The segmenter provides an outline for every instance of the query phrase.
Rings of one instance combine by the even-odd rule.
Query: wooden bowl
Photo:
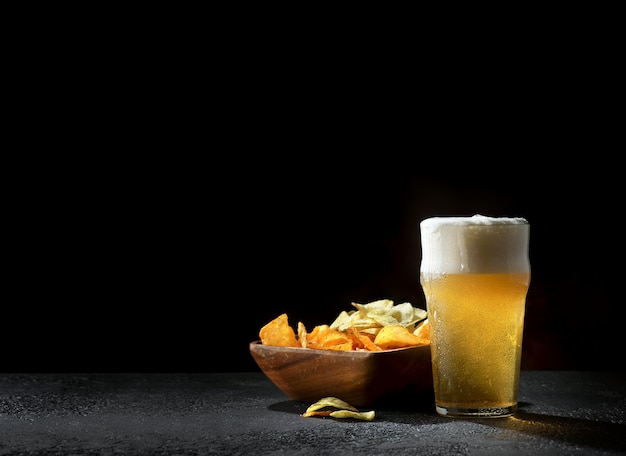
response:
[[[382,351],[380,352],[324,350],[263,345],[260,341],[250,342],[250,352],[259,367],[274,384],[293,400],[305,402],[314,402],[324,397],[331,396],[337,397],[355,406],[368,406],[393,394],[408,394],[412,395],[432,391],[432,375],[430,346],[422,346]]]

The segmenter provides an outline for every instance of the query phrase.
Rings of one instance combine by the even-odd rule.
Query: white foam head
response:
[[[531,272],[528,256],[529,225],[526,219],[517,217],[489,217],[481,215],[475,215],[471,217],[434,217],[423,220],[420,224],[422,251],[421,272],[437,274],[453,273]]]

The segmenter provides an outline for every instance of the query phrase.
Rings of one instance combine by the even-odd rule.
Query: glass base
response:
[[[467,417],[484,418],[499,418],[512,416],[517,410],[517,404],[506,407],[490,408],[477,408],[455,407],[447,407],[436,405],[436,411],[440,416],[455,417],[462,417],[469,418]]]

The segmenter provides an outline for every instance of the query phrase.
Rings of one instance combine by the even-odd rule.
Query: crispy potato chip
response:
[[[285,312],[262,327],[259,334],[262,344],[267,345],[297,347],[301,346],[297,341],[294,330],[288,323],[288,318]]]
[[[358,411],[357,408],[342,400],[336,397],[329,396],[321,399],[308,407],[306,413],[313,411],[319,410],[325,407],[333,407],[338,409],[342,409],[354,411]]]
[[[359,412],[358,409],[346,402],[336,397],[325,397],[308,407],[306,411],[301,415],[304,417],[309,417],[320,416],[325,417],[329,416],[335,418],[347,418],[371,421],[375,418],[375,411]],[[329,407],[337,410],[320,410]]]
[[[366,334],[361,334],[360,338],[364,344],[366,349],[370,351],[382,351],[383,349],[374,343],[374,341]]]
[[[301,322],[298,322],[298,328],[297,326],[298,332],[298,339],[299,343],[302,348],[307,348],[307,334],[305,325]]]
[[[347,331],[345,332],[351,339],[353,343],[353,349],[358,350],[360,350],[365,349],[365,345],[361,339],[360,333],[353,327],[349,327]]]
[[[384,350],[389,349],[401,348],[413,346],[428,345],[430,341],[417,336],[410,332],[406,327],[399,325],[384,326],[374,340],[374,344],[375,344]]]
[[[358,309],[349,312],[343,311],[340,314],[330,326],[333,329],[337,329],[341,331],[346,331],[351,326],[356,327],[359,331],[370,328],[378,328],[381,326],[379,322],[367,315],[367,307],[356,308]],[[368,306],[359,304],[352,303],[353,306]],[[372,306],[372,311],[376,311],[376,308]]]
[[[374,313],[382,311],[387,311],[392,309],[394,304],[393,300],[385,299],[374,301],[367,304],[362,304],[352,303],[353,306],[360,310],[364,310],[367,314],[371,312]]]
[[[324,417],[329,416],[333,413],[333,410],[322,410],[320,411],[308,411],[306,412],[301,416],[305,417],[309,417],[320,416]]]
[[[358,331],[362,334],[365,334],[370,336],[375,337],[382,328],[382,326],[376,326],[378,327],[370,328],[365,328]]]
[[[356,412],[347,410],[338,410],[329,413],[329,416],[335,418],[348,418],[361,420],[368,421],[373,421],[375,418],[375,411],[360,412]]]
[[[361,349],[372,351],[381,351],[382,349],[376,345],[373,341],[374,336],[372,336],[366,333],[359,332],[355,327],[351,326],[346,333],[349,334],[355,342],[356,348]]]
[[[327,325],[319,325],[314,328],[312,332],[307,334],[307,347],[311,348],[337,350],[351,350],[353,347],[353,343],[350,337],[345,333],[336,329],[332,329]]]
[[[373,302],[365,305],[354,303],[353,304],[358,310],[362,314],[375,321],[381,326],[385,326],[395,324],[401,324],[393,317],[393,301],[385,299]]]
[[[344,330],[353,325],[350,324],[350,318],[351,320],[350,314],[346,311],[341,311],[340,313],[333,322],[330,326],[331,329],[335,329]],[[344,329],[341,328],[346,328]]]
[[[427,317],[427,312],[422,309],[413,307],[410,303],[406,302],[401,304],[393,306],[392,310],[391,315],[399,324],[404,326],[408,328],[423,320]]]
[[[424,339],[426,339],[430,340],[430,328],[429,324],[428,319],[425,319],[417,326],[413,333],[415,335]]]

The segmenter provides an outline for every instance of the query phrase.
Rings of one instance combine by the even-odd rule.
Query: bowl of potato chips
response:
[[[301,321],[295,328],[290,325],[287,314],[283,313],[262,327],[258,334],[261,339],[250,343],[250,353],[259,367],[274,384],[293,400],[305,402],[313,402],[328,396],[336,397],[356,406],[368,406],[393,395],[412,395],[432,392],[432,378],[429,325],[426,311],[406,303],[395,305],[392,300],[384,299],[365,304],[352,303],[354,310],[344,311],[329,325],[317,325],[309,331]]]

